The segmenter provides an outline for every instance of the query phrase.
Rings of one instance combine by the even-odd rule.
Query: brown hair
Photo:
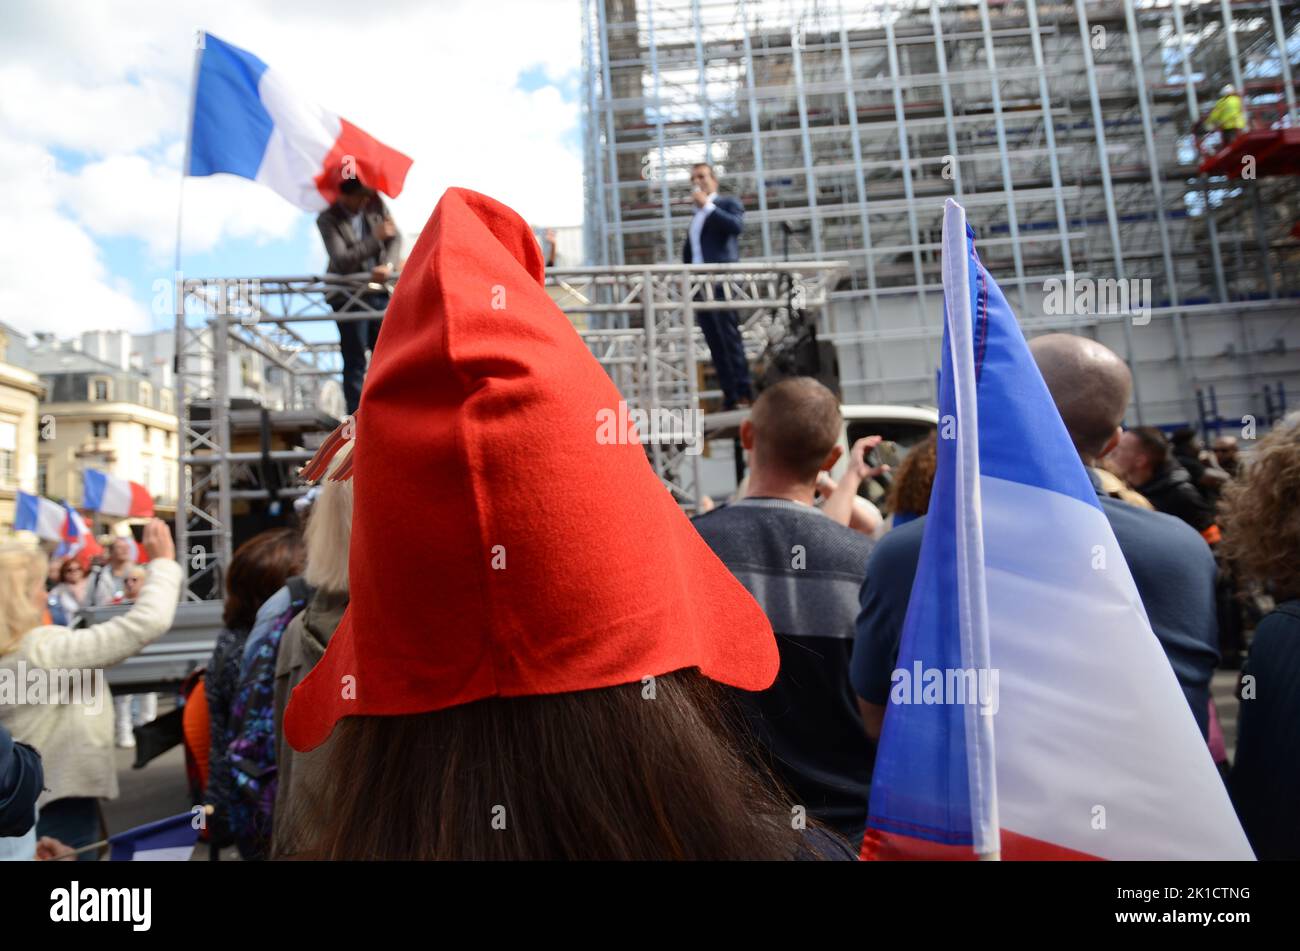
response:
[[[1224,487],[1220,501],[1221,552],[1245,578],[1270,585],[1277,600],[1300,597],[1300,415],[1292,415],[1262,439],[1249,458],[1249,463],[1238,476]]]
[[[551,695],[488,699],[423,715],[345,717],[334,733],[320,802],[311,810],[285,815],[289,854],[326,859],[575,860],[652,859],[788,859],[796,856],[803,840],[768,776],[747,762],[735,745],[735,722],[724,710],[719,687],[691,668],[654,678],[652,699],[642,683]]]
[[[305,545],[301,534],[297,529],[285,527],[268,530],[248,540],[235,551],[226,574],[226,595],[223,613],[223,626],[233,630],[251,630],[258,609],[267,599],[284,585],[288,578],[301,573],[305,562]]]
[[[754,403],[750,417],[761,462],[778,468],[788,475],[811,482],[837,442],[843,425],[838,399],[825,385],[810,377],[790,377],[765,389]]]
[[[1158,472],[1170,457],[1170,444],[1161,430],[1151,426],[1139,426],[1126,430],[1138,440],[1141,451],[1153,464],[1154,469]]]
[[[888,493],[887,506],[891,513],[903,512],[918,515],[926,515],[937,467],[937,431],[932,431],[926,440],[915,445],[906,455],[896,471]]]

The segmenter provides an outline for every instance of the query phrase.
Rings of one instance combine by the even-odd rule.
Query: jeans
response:
[[[42,808],[37,825],[37,836],[42,837],[49,836],[74,849],[85,846],[104,838],[102,820],[98,800],[90,797],[66,797],[49,802]],[[96,851],[89,851],[77,857],[77,861],[97,861]]]
[[[133,727],[145,725],[157,718],[157,693],[119,695],[114,697],[114,714],[117,742],[118,746],[129,745],[133,742]]]
[[[347,414],[354,414],[358,408],[366,372],[366,352],[374,350],[381,327],[381,318],[365,320],[336,321],[339,333],[342,362],[342,380]],[[370,309],[385,310],[389,300],[388,293],[371,293],[363,296],[364,307],[355,303],[344,310]]]

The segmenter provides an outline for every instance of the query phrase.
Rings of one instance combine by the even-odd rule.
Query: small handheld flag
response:
[[[18,491],[16,497],[14,527],[15,531],[30,531],[43,540],[64,542],[67,519],[67,513],[64,507],[55,502],[36,495]]]
[[[199,836],[195,812],[187,812],[125,831],[109,838],[110,861],[188,861]]]
[[[79,561],[84,569],[88,570],[91,560],[103,551],[102,547],[95,538],[79,512],[65,502],[66,522],[63,540],[55,552],[55,556],[63,558],[73,557]]]
[[[413,160],[296,92],[281,74],[250,53],[205,32],[197,73],[186,175],[198,177],[227,172],[266,185],[299,208],[310,211],[322,211],[336,200],[343,177],[355,177],[367,186],[396,198]]]

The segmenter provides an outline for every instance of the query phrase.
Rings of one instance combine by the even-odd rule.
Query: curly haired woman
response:
[[[1243,474],[1224,489],[1222,504],[1223,553],[1235,566],[1243,580],[1260,582],[1273,596],[1277,605],[1257,626],[1243,674],[1237,755],[1229,780],[1230,791],[1247,835],[1259,859],[1300,859],[1300,735],[1295,731],[1300,719],[1300,414],[1292,414],[1259,442]]]

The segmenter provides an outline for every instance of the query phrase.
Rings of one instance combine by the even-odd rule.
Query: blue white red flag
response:
[[[66,518],[63,540],[55,551],[55,557],[62,558],[75,557],[87,571],[92,558],[103,550],[79,512],[64,502]]]
[[[896,702],[891,692],[876,760],[864,858],[1251,859],[1252,852],[1166,656],[1152,631],[1124,556],[1005,297],[978,259],[962,206],[948,200],[943,229],[945,328],[941,377],[938,464],[917,571],[904,624],[897,667],[924,682],[922,702]]]
[[[63,542],[68,514],[63,506],[43,497],[24,492],[18,490],[16,497],[14,524],[15,531],[28,531],[45,540]]]
[[[199,836],[199,829],[195,828],[195,813],[188,812],[134,828],[110,837],[110,861],[188,861]]]
[[[301,209],[321,212],[336,200],[343,177],[358,178],[363,184],[395,198],[400,192],[412,160],[295,91],[284,76],[250,53],[205,32],[198,68],[187,174],[195,177],[225,172],[264,184]]]
[[[147,488],[141,484],[116,477],[94,469],[85,469],[83,473],[83,507],[106,515],[122,517],[152,517],[154,513],[153,499]]]

